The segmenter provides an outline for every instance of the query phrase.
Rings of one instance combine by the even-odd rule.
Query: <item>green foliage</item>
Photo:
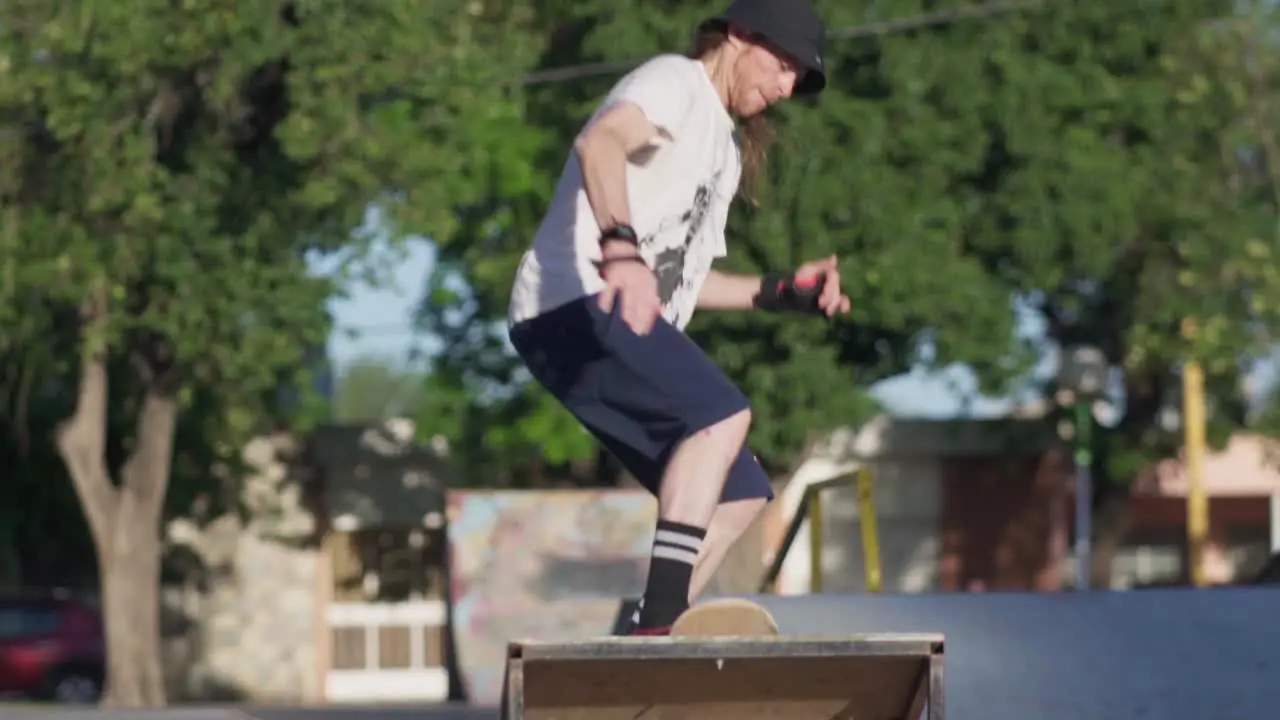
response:
[[[1247,8],[1219,0],[1178,3],[1052,4],[891,34],[829,42],[831,88],[819,101],[784,103],[774,114],[781,131],[760,208],[739,207],[731,217],[729,270],[760,273],[836,252],[855,304],[852,317],[831,323],[702,312],[689,331],[752,397],[758,411],[751,442],[776,467],[784,469],[814,431],[858,422],[874,409],[863,393],[870,384],[915,365],[962,362],[974,367],[984,392],[1000,393],[1021,380],[1047,347],[1089,344],[1103,349],[1121,372],[1123,415],[1119,426],[1098,435],[1101,476],[1120,484],[1151,459],[1174,451],[1181,438],[1157,420],[1178,398],[1180,365],[1187,356],[1202,361],[1213,408],[1209,437],[1218,443],[1248,420],[1238,382],[1243,370],[1274,343],[1280,305],[1280,278],[1275,269],[1278,162],[1274,11],[1262,3]],[[451,384],[451,418],[460,427],[502,405],[510,417],[552,417],[506,359],[498,361],[510,280],[553,188],[574,132],[616,75],[533,86],[522,97],[526,126],[506,136],[508,165],[525,168],[515,183],[491,177],[481,201],[460,207],[454,233],[437,235],[444,275],[455,278],[466,293],[431,292],[424,300],[425,326],[438,331],[444,317],[454,322],[437,368],[442,377],[471,377]],[[531,27],[544,34],[537,69],[685,50],[694,23],[719,8],[720,3],[544,2],[535,3]],[[473,430],[476,446],[520,464],[542,447],[570,447],[587,457],[571,422],[512,424],[499,436]],[[910,0],[875,4],[819,2],[833,27],[913,17],[939,8]],[[1030,345],[1013,335],[1015,297],[1039,314],[1047,326],[1046,344]],[[1195,319],[1195,334],[1181,332],[1188,317]]]
[[[381,228],[395,240],[408,232],[447,233],[455,222],[450,210],[490,177],[485,162],[515,109],[507,84],[521,66],[520,16],[477,3],[447,0],[425,6],[405,0],[370,5],[334,1],[309,3],[247,2],[196,7],[186,3],[8,3],[0,13],[0,199],[2,350],[25,356],[45,371],[74,366],[75,313],[96,288],[105,288],[109,305],[100,342],[116,356],[145,359],[148,378],[173,365],[180,369],[179,395],[189,408],[200,388],[214,387],[227,408],[221,420],[231,448],[257,428],[263,404],[323,346],[330,328],[323,306],[341,280],[361,266],[370,206],[380,207]],[[308,272],[307,259],[339,250],[346,254],[334,275],[315,277]],[[498,44],[507,48],[503,59],[491,55]]]
[[[461,283],[460,265],[441,260],[430,277],[419,320],[422,329],[441,342],[442,351],[432,359],[417,425],[422,441],[441,437],[449,442],[450,458],[468,484],[483,487],[525,486],[541,481],[543,466],[557,467],[594,457],[594,441],[556,401],[529,378],[505,340],[505,326],[488,298]],[[479,264],[477,277],[485,277],[500,260]],[[503,278],[496,276],[489,281],[496,288]]]
[[[495,179],[483,200],[459,209],[460,224],[453,234],[437,236],[440,267],[422,306],[422,328],[442,338],[445,350],[435,361],[433,392],[450,398],[450,413],[432,413],[438,427],[452,427],[452,437],[472,437],[462,457],[485,459],[464,461],[474,482],[488,484],[524,482],[544,464],[585,468],[597,454],[596,444],[558,404],[524,375],[506,347],[504,322],[512,277],[550,198],[574,134],[616,77],[602,76],[526,88],[523,109],[526,126],[509,134],[507,156],[528,170],[519,185]],[[730,317],[709,319],[696,317],[691,332],[755,399],[759,417],[750,443],[769,465],[784,469],[815,431],[860,422],[873,411],[864,384],[892,366],[892,360],[869,348],[880,336],[818,321],[799,323]],[[533,25],[543,42],[536,70],[598,61],[636,59],[657,51],[685,50],[694,22],[712,11],[710,4],[666,4],[661,13],[644,4],[541,2]],[[794,264],[820,256],[833,247],[825,231],[797,245],[789,235],[733,235],[731,253],[738,269],[757,268],[760,252]],[[834,351],[828,343],[832,338],[856,336],[865,342],[860,350]],[[855,366],[848,360],[858,352],[873,356],[876,369]],[[771,222],[784,224],[797,208],[782,208]],[[589,471],[572,473],[579,482],[594,482],[598,479]],[[792,205],[811,202],[800,196]]]
[[[174,461],[133,507],[166,501],[175,513],[226,502],[239,494],[215,470],[238,456],[248,436],[283,423],[304,427],[316,419],[314,399],[305,393],[331,328],[324,304],[347,278],[363,271],[368,243],[382,238],[394,245],[407,235],[449,235],[459,223],[453,208],[466,204],[496,176],[518,179],[522,167],[502,154],[519,109],[519,88],[510,82],[532,61],[525,8],[467,0],[352,2],[348,0],[109,3],[92,0],[50,3],[17,0],[0,6],[0,368],[10,433],[49,450],[55,431],[77,406],[82,360],[103,357],[108,367],[107,409],[83,414],[82,435],[120,486],[125,460],[148,440],[174,441]],[[112,669],[159,678],[147,627],[119,628],[131,609],[115,604],[113,638],[140,638],[130,648],[111,641]],[[175,437],[145,431],[143,398],[175,399],[180,409]],[[147,567],[150,528],[134,525],[109,534],[96,524],[99,550],[132,531],[140,567]],[[163,693],[114,676],[121,703],[156,702]],[[112,495],[81,492],[81,501],[108,514]],[[333,273],[314,275],[308,262],[327,255],[337,259]],[[64,482],[64,472],[41,472],[39,482]],[[37,423],[24,421],[36,407],[50,416]],[[151,587],[130,586],[138,598],[155,597]],[[21,542],[25,524],[6,541]],[[21,479],[28,491],[35,471]]]

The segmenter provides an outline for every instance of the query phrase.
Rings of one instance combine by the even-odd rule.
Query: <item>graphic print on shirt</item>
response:
[[[642,245],[654,247],[654,270],[657,281],[659,297],[665,311],[684,305],[671,303],[678,293],[689,286],[685,270],[690,250],[700,235],[710,213],[712,201],[720,181],[721,171],[717,171],[712,177],[698,186],[688,209],[679,215],[663,221],[657,230],[642,240]],[[672,243],[673,238],[664,243],[659,240],[659,236],[667,236],[685,227],[684,237]],[[666,318],[674,324],[679,325],[679,315]]]

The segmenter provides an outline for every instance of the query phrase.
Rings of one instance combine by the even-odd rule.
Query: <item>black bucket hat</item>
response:
[[[826,87],[825,62],[825,43],[826,27],[809,0],[734,0],[724,12],[701,23],[699,29],[728,25],[732,25],[764,38],[798,62],[805,71],[796,81],[793,95],[816,95]]]

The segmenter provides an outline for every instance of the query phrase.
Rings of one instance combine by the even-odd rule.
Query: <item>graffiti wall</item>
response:
[[[579,639],[610,634],[622,598],[638,596],[643,589],[656,510],[654,498],[643,491],[594,490],[584,491],[455,491],[448,493],[448,531],[454,635],[458,669],[470,702],[489,705],[499,701],[507,642],[520,639],[555,640]]]

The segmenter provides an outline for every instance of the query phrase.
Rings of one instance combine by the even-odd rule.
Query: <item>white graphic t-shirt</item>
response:
[[[626,170],[631,221],[640,238],[640,253],[656,274],[664,318],[681,330],[689,323],[700,290],[714,259],[726,254],[724,230],[730,205],[738,186],[742,167],[732,121],[701,62],[679,55],[660,55],[620,79],[591,120],[617,102],[635,103],[661,132],[649,146],[633,154]],[[587,198],[576,154],[569,154],[548,211],[518,269],[509,306],[508,322],[512,325],[606,288],[595,265],[601,258],[600,231]]]

